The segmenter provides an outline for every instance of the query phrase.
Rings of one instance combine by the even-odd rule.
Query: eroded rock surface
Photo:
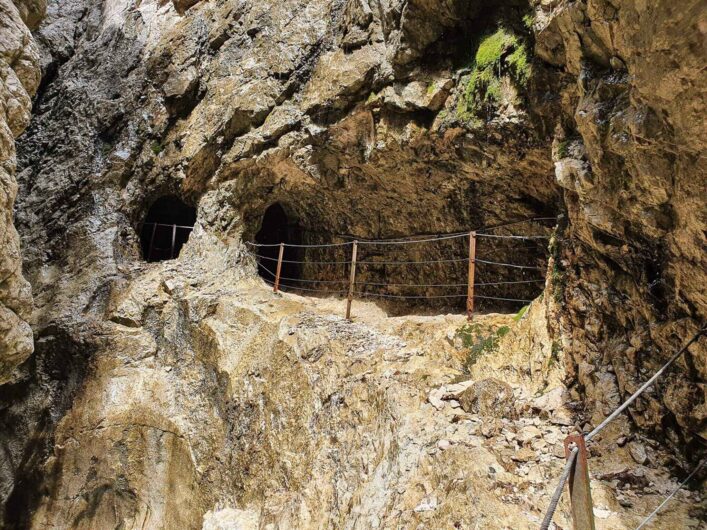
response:
[[[684,2],[678,10],[670,2],[598,1],[583,2],[539,2],[536,13],[537,55],[575,76],[576,84],[568,84],[562,95],[564,118],[558,126],[553,150],[557,180],[562,187],[569,219],[561,224],[550,272],[552,296],[557,300],[561,344],[569,354],[569,370],[588,399],[597,422],[644,382],[706,323],[707,304],[705,289],[705,201],[704,112],[707,99],[707,80],[703,74],[707,9],[703,1]],[[658,391],[645,397],[631,412],[632,421],[681,447],[707,437],[707,352],[701,340],[660,383]]]
[[[259,281],[239,275],[212,255],[208,267],[186,262],[156,266],[116,296],[102,331],[102,341],[89,375],[56,428],[54,448],[38,474],[35,489],[52,493],[31,500],[30,509],[11,513],[8,526],[76,528],[293,528],[536,528],[564,462],[562,442],[573,427],[535,416],[532,387],[515,385],[506,410],[487,408],[482,415],[466,413],[460,404],[465,387],[488,386],[485,381],[473,382],[460,370],[465,353],[448,340],[466,320],[462,315],[390,318],[372,304],[357,303],[355,323],[341,318],[344,302],[338,299],[313,300],[291,295],[275,295]],[[600,529],[632,528],[674,484],[667,473],[648,466],[635,467],[629,447],[601,446],[596,451],[609,455],[596,461],[593,485]],[[540,303],[522,321],[491,315],[511,328],[502,345],[487,357],[501,366],[511,350],[545,315]],[[683,492],[660,522],[686,528],[697,527],[693,493]],[[617,489],[616,478],[629,464],[644,480]],[[556,521],[567,528],[568,505],[561,505]],[[441,391],[444,398],[439,408],[428,396]],[[651,447],[652,459],[662,461],[667,455]],[[558,363],[551,370],[553,378],[563,370]]]
[[[40,72],[38,51],[28,26],[35,27],[43,15],[45,6],[42,0],[32,2],[1,0],[0,5],[0,384],[7,382],[13,369],[25,360],[33,351],[32,333],[28,323],[32,301],[30,284],[23,278],[19,238],[13,223],[13,207],[17,191],[15,176],[16,165],[15,138],[22,133],[30,122],[31,100],[40,83]]]
[[[21,141],[17,225],[22,235],[25,271],[35,293],[33,324],[37,350],[0,389],[0,502],[6,527],[295,528],[536,528],[563,463],[562,440],[570,431],[591,429],[704,322],[703,110],[704,5],[603,0],[481,3],[425,1],[123,1],[53,0],[35,35],[41,50],[29,62],[44,69],[31,126]],[[354,324],[341,320],[341,300],[274,296],[257,278],[253,256],[243,243],[257,233],[266,207],[280,202],[302,230],[304,244],[449,232],[563,213],[550,246],[549,269],[544,241],[481,241],[484,257],[540,268],[533,275],[478,266],[478,282],[528,279],[540,283],[500,287],[488,293],[515,299],[536,297],[548,267],[547,289],[525,317],[488,316],[478,328],[463,328],[462,317],[387,319],[373,304],[356,305]],[[705,352],[701,342],[656,390],[607,430],[594,448],[593,483],[599,528],[633,528],[676,483],[668,478],[689,467],[676,453],[699,459],[693,440],[704,437]],[[465,283],[467,263],[407,269],[385,261],[465,257],[466,240],[434,246],[363,250],[360,283]],[[174,194],[197,208],[197,222],[177,261],[147,265],[140,251],[140,225],[155,198]],[[504,407],[486,406],[483,416],[463,410],[464,394],[491,377],[507,383]],[[659,520],[666,528],[698,527],[705,512],[687,490]],[[349,258],[339,249],[309,252],[302,273],[307,279],[340,280],[346,271],[314,262]],[[36,75],[20,94],[7,144],[25,125]],[[10,334],[18,363],[32,351],[28,327],[19,323]],[[21,320],[30,317],[26,285],[13,273],[14,291]],[[531,222],[499,233],[550,235],[552,223]],[[469,354],[459,336],[490,339]],[[635,426],[653,429],[660,443],[636,432]],[[678,451],[671,456],[661,443],[668,439]],[[18,252],[12,252],[12,272],[19,271]],[[569,527],[565,506],[556,521]],[[419,294],[397,286],[388,294]],[[30,46],[29,33],[22,28],[22,46]]]

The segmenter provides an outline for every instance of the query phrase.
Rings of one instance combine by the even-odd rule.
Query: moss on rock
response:
[[[480,39],[471,67],[472,72],[467,78],[463,94],[460,98],[457,109],[459,117],[467,120],[479,115],[483,109],[495,106],[502,99],[502,79],[507,76],[520,89],[524,89],[530,76],[531,68],[528,49],[524,39],[503,27],[499,27],[494,33],[486,35]]]

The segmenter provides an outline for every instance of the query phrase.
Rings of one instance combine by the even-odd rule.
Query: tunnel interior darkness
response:
[[[263,216],[261,227],[255,237],[256,243],[264,245],[275,245],[258,247],[258,272],[260,276],[269,282],[273,282],[279,253],[279,243],[284,243],[297,245],[302,244],[302,236],[303,230],[295,218],[287,215],[284,207],[277,202],[267,208]],[[301,249],[285,246],[281,274],[283,284],[289,283],[286,278],[300,279],[302,275],[301,265],[297,263],[292,263],[288,261],[302,261],[302,254]]]
[[[188,240],[196,220],[197,213],[195,208],[186,204],[177,197],[169,195],[158,198],[150,207],[144,220],[140,232],[141,247],[144,259],[149,262],[168,260],[178,257],[182,247]]]

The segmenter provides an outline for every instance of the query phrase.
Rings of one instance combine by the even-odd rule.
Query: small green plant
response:
[[[558,340],[553,340],[551,347],[551,354],[550,358],[548,362],[548,369],[549,369],[556,365],[559,361],[559,355],[561,350],[561,346]]]
[[[554,293],[553,293],[555,302],[559,304],[563,302],[564,298],[565,282],[565,273],[558,266],[556,262],[553,267],[552,274],[552,283],[554,287]]]
[[[151,146],[152,151],[155,155],[159,155],[160,153],[164,151],[165,147],[162,143],[155,141],[154,141]]]
[[[530,30],[533,26],[535,22],[535,15],[530,13],[525,15],[522,18],[523,23],[526,28]]]
[[[472,324],[466,324],[457,330],[456,336],[461,338],[462,346],[468,350],[467,356],[463,364],[465,372],[469,372],[472,366],[476,364],[482,356],[492,353],[498,350],[500,339],[504,337],[511,329],[507,326],[493,327],[487,330],[477,323]]]
[[[513,318],[514,322],[518,322],[519,320],[523,318],[530,306],[526,305],[527,306],[523,306]]]
[[[427,90],[427,95],[431,95],[435,92],[436,88],[436,81],[433,81],[428,85]]]
[[[558,148],[558,156],[560,159],[565,158],[569,156],[569,144],[570,144],[569,140],[564,140],[559,143]]]

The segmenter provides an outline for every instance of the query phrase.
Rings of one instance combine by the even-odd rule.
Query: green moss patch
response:
[[[520,90],[524,90],[530,77],[531,69],[528,47],[523,38],[500,26],[494,33],[486,35],[480,39],[471,66],[471,73],[467,78],[464,92],[460,98],[457,111],[460,117],[469,119],[479,115],[486,108],[492,107],[501,100],[501,81],[504,76],[510,78]]]
[[[507,326],[485,328],[476,322],[472,324],[466,324],[457,330],[456,336],[460,338],[464,348],[468,350],[466,358],[463,363],[465,372],[470,371],[471,367],[478,362],[481,357],[498,350],[500,339],[504,337],[511,329]]]

